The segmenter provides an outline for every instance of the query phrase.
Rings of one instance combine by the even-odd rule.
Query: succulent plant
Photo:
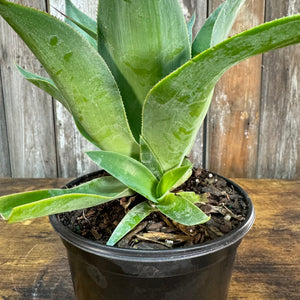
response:
[[[197,133],[208,110],[216,83],[226,70],[243,60],[261,53],[300,42],[300,15],[286,17],[261,25],[232,37],[227,38],[239,10],[246,0],[226,0],[210,16],[192,42],[192,32],[194,17],[186,24],[178,0],[141,0],[137,1],[119,0],[99,0],[97,22],[78,10],[70,1],[66,0],[65,23],[46,13],[6,1],[0,0],[0,14],[21,37],[44,67],[51,79],[45,78],[18,67],[25,78],[57,99],[71,113],[78,128],[83,136],[98,147],[99,151],[86,152],[93,161],[110,174],[69,189],[55,189],[27,192],[0,197],[0,213],[9,223],[46,215],[90,207],[136,193],[143,196],[144,200],[129,211],[114,231],[107,244],[114,245],[148,215],[157,210],[173,220],[185,225],[193,225],[207,222],[210,218],[194,204],[203,200],[201,196],[192,192],[173,192],[174,188],[187,180],[191,176],[192,165],[186,157],[190,151]]]

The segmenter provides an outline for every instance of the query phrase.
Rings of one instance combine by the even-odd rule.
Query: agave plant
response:
[[[0,197],[0,213],[9,223],[46,215],[90,207],[136,193],[143,196],[144,200],[129,211],[114,231],[107,244],[114,245],[150,213],[157,211],[184,225],[193,225],[207,222],[210,218],[194,204],[201,201],[201,196],[191,192],[173,192],[174,188],[187,180],[191,176],[192,165],[186,157],[190,151],[198,131],[210,105],[214,87],[224,72],[242,60],[261,53],[300,42],[300,15],[282,18],[259,26],[241,33],[231,38],[227,38],[239,10],[246,0],[228,0],[220,5],[209,17],[192,42],[192,32],[194,17],[186,24],[179,3],[174,0],[133,1],[121,0],[99,0],[97,22],[78,10],[70,0],[66,0],[65,23],[41,11],[0,0],[0,14],[21,37],[44,67],[51,79],[44,78],[18,67],[25,78],[57,99],[71,113],[78,128],[83,136],[98,147],[99,151],[87,152],[88,157],[111,175],[95,179],[70,189],[54,189],[28,192]]]

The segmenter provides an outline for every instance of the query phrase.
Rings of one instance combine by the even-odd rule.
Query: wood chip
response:
[[[176,227],[177,228],[186,235],[192,237],[196,235],[195,228],[194,226],[186,226],[181,224],[174,221],[173,222],[173,223]]]
[[[161,217],[167,226],[168,227],[175,229],[175,228],[173,224],[166,216],[159,212],[160,217]]]
[[[126,214],[127,213],[129,212],[129,207],[131,204],[136,198],[136,196],[132,196],[134,197],[130,197],[128,198],[124,197],[120,199],[120,203],[123,207]]]
[[[99,234],[97,230],[93,228],[92,230],[91,228],[91,232],[95,239],[98,240],[103,236]]]
[[[158,222],[156,223],[151,223],[147,226],[147,230],[150,231],[155,231],[160,232],[163,227],[164,227],[164,223],[162,222]]]
[[[157,241],[162,240],[166,241],[170,240],[174,242],[182,242],[186,241],[190,239],[191,238],[185,235],[184,235],[169,233],[158,232],[152,231],[154,232],[148,231],[150,232],[135,235],[136,237],[140,239],[145,240]]]
[[[209,228],[209,230],[218,236],[223,236],[224,234],[216,227],[211,225],[207,227]]]

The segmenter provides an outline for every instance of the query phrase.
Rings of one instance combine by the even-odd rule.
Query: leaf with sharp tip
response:
[[[164,173],[157,186],[156,191],[157,197],[160,198],[164,197],[167,192],[187,173],[191,168],[191,166],[187,165],[186,166],[182,166],[177,168],[175,168],[165,173]]]
[[[85,130],[76,117],[72,112],[68,106],[68,104],[66,100],[61,93],[57,88],[55,84],[52,80],[27,71],[17,65],[17,67],[20,72],[27,80],[46,92],[61,103],[72,115],[75,123],[79,131],[83,136],[84,137],[96,146],[99,147],[97,144]]]
[[[192,174],[193,170],[192,171],[193,165],[189,160],[190,159],[184,158],[182,165],[181,163],[182,168],[184,166],[190,166],[190,167],[184,175],[172,186],[171,191],[175,189],[181,185],[189,179]]]
[[[57,88],[53,80],[41,76],[30,72],[24,69],[18,65],[16,65],[20,73],[30,82],[50,95],[57,100],[70,112],[67,101],[66,100],[62,95],[60,91]]]
[[[198,54],[211,47],[211,42],[213,30],[216,20],[219,15],[222,8],[225,3],[224,1],[218,8],[214,10],[212,14],[209,16],[204,24],[200,29],[195,38],[192,45],[192,57],[193,57]]]
[[[187,23],[187,27],[189,38],[190,45],[192,45],[192,41],[193,41],[192,39],[193,35],[192,37],[192,32],[196,17],[196,13],[194,12],[191,18]]]
[[[93,46],[93,47],[97,49],[97,22],[78,9],[70,0],[65,0],[66,13],[66,17],[65,22],[69,24],[73,27],[87,39]]]
[[[300,14],[276,20],[256,27],[239,34],[203,52],[159,82],[148,94],[144,105],[142,135],[148,143],[154,154],[159,160],[164,171],[180,166],[183,159],[188,153],[209,107],[212,94],[215,85],[222,75],[230,68],[239,62],[255,55],[275,49],[298,43],[300,42]]]
[[[209,48],[214,46],[222,41],[227,38],[237,16],[240,9],[246,0],[227,0],[220,5],[208,18],[203,26],[198,33],[193,43],[192,48],[192,55],[193,57]]]
[[[221,42],[227,38],[241,8],[244,4],[246,0],[226,0],[220,12],[214,25],[213,30],[210,47],[212,47]]]
[[[81,35],[68,25],[43,12],[2,0],[0,0],[0,13],[20,36],[29,47],[42,64],[67,102],[70,109],[85,130],[102,149],[117,152],[139,158],[139,147],[132,135],[126,117],[121,97],[115,81],[105,62],[99,54]]]
[[[170,193],[165,196],[163,200],[156,204],[155,205],[162,213],[171,219],[181,224],[189,226],[200,224],[207,222],[210,218],[195,205],[192,202],[189,194],[186,198],[184,192],[179,195]]]
[[[141,119],[142,105],[149,90],[161,79],[190,59],[191,51],[184,17],[178,1],[169,0],[165,1],[157,1],[141,0],[135,1],[113,0],[100,0],[98,10],[98,29],[99,51],[107,63],[117,81],[124,103],[130,126],[135,137],[138,141],[141,129]]]
[[[155,207],[154,209],[147,201],[140,203],[133,207],[125,216],[121,221],[113,232],[107,243],[108,246],[112,246],[114,245],[133,229],[146,217],[152,212],[155,211]]]
[[[156,187],[158,183],[157,179],[155,177],[151,172],[151,171],[138,161],[132,158],[117,153],[104,151],[90,151],[85,153],[98,165],[121,182],[123,183],[131,189],[142,195],[153,202],[157,202],[156,197]]]
[[[0,197],[0,214],[11,223],[52,214],[68,211],[86,208],[122,197],[131,195],[134,193],[124,185],[111,176],[105,176],[69,189],[55,189],[34,191],[14,194]]]

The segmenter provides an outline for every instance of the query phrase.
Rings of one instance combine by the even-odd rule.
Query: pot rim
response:
[[[236,183],[234,181],[212,172],[211,173],[225,180],[230,184],[234,186],[237,191],[244,197],[248,207],[247,216],[241,225],[223,236],[201,244],[181,248],[161,250],[150,250],[130,249],[104,245],[88,239],[76,234],[66,227],[57,219],[56,215],[50,215],[49,218],[51,224],[54,229],[60,236],[63,240],[82,250],[93,254],[111,259],[116,259],[126,261],[141,261],[150,262],[182,260],[207,255],[224,249],[234,244],[239,244],[242,239],[248,232],[251,228],[255,219],[255,213],[253,204],[247,193]],[[90,176],[96,175],[100,171],[96,171],[79,177],[69,182],[66,186],[71,186]]]

